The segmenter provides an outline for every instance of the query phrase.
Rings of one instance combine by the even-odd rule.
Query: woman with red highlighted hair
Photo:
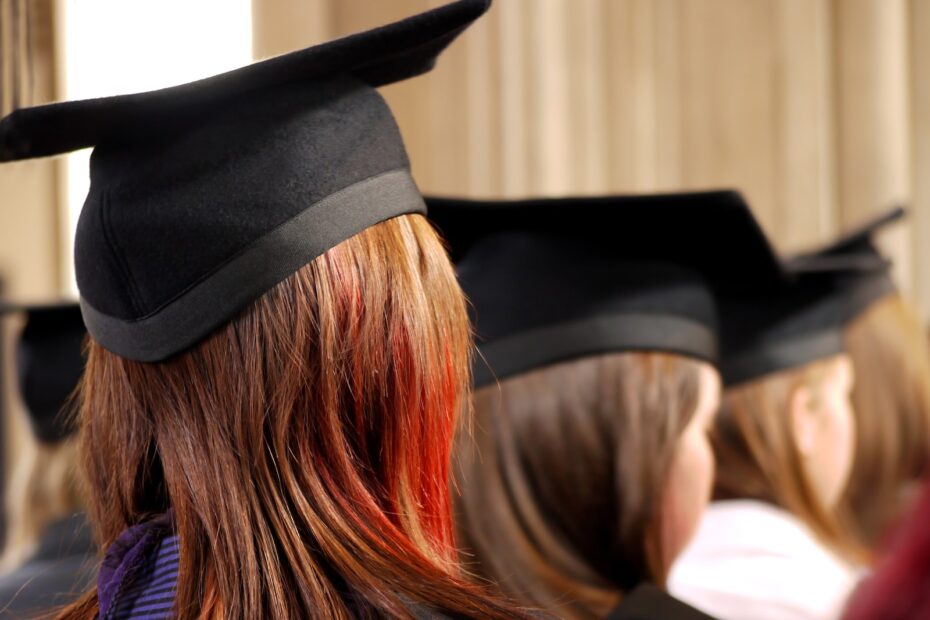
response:
[[[30,158],[92,146],[91,187],[78,224],[75,255],[83,318],[91,336],[81,398],[82,442],[91,516],[105,554],[95,589],[61,615],[65,618],[505,618],[522,616],[467,582],[457,569],[448,486],[452,436],[468,393],[470,341],[464,299],[447,256],[428,222],[395,121],[376,87],[426,72],[446,45],[488,8],[489,0],[461,0],[394,24],[261,62],[230,73],[161,91],[20,110],[0,122],[0,161]]]

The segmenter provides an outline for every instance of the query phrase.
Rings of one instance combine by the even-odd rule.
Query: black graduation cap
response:
[[[798,278],[794,283],[774,287],[766,294],[748,297],[719,299],[721,316],[721,358],[719,367],[725,386],[733,386],[841,353],[844,349],[842,334],[843,321],[839,299],[831,293],[833,279],[822,274],[807,274]]]
[[[741,195],[730,190],[692,193],[540,199],[517,201],[475,201],[426,197],[431,217],[448,243],[462,286],[470,300],[480,352],[475,365],[475,384],[480,385],[572,358],[611,352],[644,350],[673,352],[713,362],[717,356],[715,290],[760,290],[785,280],[780,263]]]
[[[0,313],[23,312],[27,321],[15,344],[15,369],[19,391],[34,434],[39,441],[50,445],[68,438],[75,429],[66,407],[84,371],[83,340],[87,333],[83,323],[79,305],[73,301],[39,305],[0,305]]]
[[[788,282],[760,294],[735,298],[724,296],[719,300],[721,311],[721,372],[726,386],[736,385],[842,353],[844,349],[843,331],[846,324],[874,301],[895,291],[889,273],[890,263],[880,255],[870,239],[874,231],[901,217],[902,212],[894,211],[858,229],[820,250],[785,261]]]
[[[897,294],[898,290],[891,274],[891,262],[885,259],[875,242],[875,236],[887,227],[902,220],[908,213],[903,207],[895,207],[851,230],[836,240],[817,249],[796,255],[788,260],[786,264],[788,270],[795,273],[811,273],[836,271],[835,282],[836,294],[843,297],[843,315],[845,321],[852,320],[881,299]]]
[[[488,8],[491,0],[461,0],[389,25],[257,63],[207,79],[157,91],[20,109],[0,121],[0,162],[44,156],[92,146],[91,187],[79,221],[75,246],[75,265],[83,315],[91,335],[104,347],[126,358],[148,362],[162,360],[198,342],[275,285],[330,248],[374,224],[402,214],[426,211],[410,172],[408,159],[394,118],[375,88],[429,71],[444,48]]]

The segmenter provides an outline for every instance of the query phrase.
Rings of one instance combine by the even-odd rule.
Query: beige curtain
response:
[[[885,246],[896,257],[901,285],[930,310],[930,0],[497,0],[489,14],[444,55],[433,74],[385,89],[408,143],[417,179],[424,191],[479,196],[647,191],[732,186],[743,189],[778,246],[787,251],[809,246],[895,203],[912,206],[910,223],[890,234]],[[254,0],[256,57],[283,52],[443,4],[436,0]],[[708,243],[727,243],[711,234]]]

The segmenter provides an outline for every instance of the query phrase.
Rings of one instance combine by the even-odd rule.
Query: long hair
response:
[[[907,492],[919,487],[930,466],[930,349],[917,314],[899,295],[878,302],[850,325],[845,334],[847,350],[852,359],[856,375],[852,396],[857,427],[853,468],[842,501],[847,526],[854,530],[868,547],[875,548],[884,534],[902,515],[907,506]]]
[[[700,362],[678,356],[660,353],[617,353],[563,363],[517,376],[476,392],[474,434],[461,434],[457,443],[456,478],[458,489],[456,515],[465,565],[521,602],[550,610],[561,618],[602,618],[620,602],[624,593],[644,580],[664,585],[666,568],[661,538],[661,503],[678,440],[694,414],[699,402]]]
[[[180,618],[408,618],[418,604],[456,616],[491,618],[515,616],[457,575],[448,485],[451,443],[458,413],[468,393],[470,341],[463,297],[437,236],[423,217],[412,215],[388,220],[344,241],[291,276],[197,346],[160,364],[135,363],[91,343],[83,388],[82,439],[92,518],[104,548],[127,528],[172,507],[181,551],[175,608]],[[67,618],[91,618],[97,609],[93,592],[63,615]]]
[[[822,500],[806,468],[791,426],[790,401],[796,390],[806,386],[815,400],[820,398],[822,383],[834,358],[779,372],[725,390],[711,437],[717,464],[714,499],[755,499],[780,507],[803,521],[824,544],[848,559],[859,559],[858,550],[840,524],[836,510]]]

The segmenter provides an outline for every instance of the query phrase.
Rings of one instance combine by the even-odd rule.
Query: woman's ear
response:
[[[806,457],[811,455],[816,447],[817,423],[817,413],[813,405],[812,395],[809,388],[802,386],[793,391],[790,401],[790,423],[795,442],[802,456]]]

